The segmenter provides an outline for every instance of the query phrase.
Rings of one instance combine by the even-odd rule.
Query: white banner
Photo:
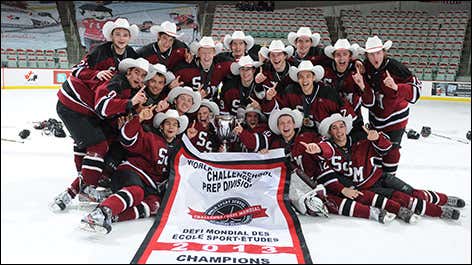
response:
[[[199,153],[184,134],[184,147],[179,150],[171,163],[171,169],[168,189],[155,223],[131,263],[249,263],[254,264],[283,263],[312,263],[311,258],[305,243],[298,220],[288,201],[288,178],[284,161],[284,153],[282,149],[275,150],[266,155],[251,153]]]

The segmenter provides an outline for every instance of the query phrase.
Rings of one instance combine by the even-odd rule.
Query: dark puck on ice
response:
[[[30,131],[26,129],[22,130],[19,134],[19,136],[23,139],[27,138],[30,134]]]
[[[469,130],[466,135],[466,138],[469,140],[471,140],[471,131]]]
[[[407,137],[410,139],[419,139],[420,135],[419,133],[412,129],[410,129],[407,133]]]
[[[425,126],[423,126],[421,132],[421,136],[424,137],[428,137],[431,133],[431,127]]]

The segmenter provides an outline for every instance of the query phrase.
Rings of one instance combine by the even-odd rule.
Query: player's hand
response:
[[[147,101],[147,97],[144,92],[145,86],[142,86],[140,90],[135,94],[131,100],[133,106],[137,104],[143,104]]]
[[[177,76],[178,77],[174,79],[169,85],[169,89],[172,89],[179,86],[181,86],[185,83],[182,81],[180,81],[180,76],[181,75]]]
[[[239,136],[242,132],[244,130],[242,126],[240,126],[242,125],[238,123],[234,128],[233,131],[234,134]]]
[[[277,93],[276,89],[275,89],[278,83],[279,82],[274,82],[272,87],[267,90],[266,95],[266,99],[269,101],[273,99],[277,94]]]
[[[308,143],[308,144],[302,141],[300,141],[300,145],[301,144],[306,148],[305,152],[309,154],[316,154],[321,153],[321,149],[318,144],[314,143]]]
[[[191,127],[187,129],[187,132],[186,132],[189,139],[191,139],[195,137],[196,135],[197,137],[198,131],[195,127],[196,124],[196,120],[194,120]]]
[[[153,105],[145,107],[138,113],[140,122],[151,119],[154,115],[154,109],[158,106],[156,105]]]
[[[185,60],[187,63],[191,63],[193,59],[194,55],[187,49],[185,49]]]
[[[363,193],[357,190],[351,188],[345,187],[344,187],[341,192],[344,196],[350,199],[354,199],[358,197],[359,195],[363,195]]]
[[[251,97],[248,98],[252,101],[251,102],[249,105],[253,107],[255,109],[261,110],[261,106],[260,106],[259,102],[258,102]]]
[[[356,73],[352,75],[354,82],[358,85],[362,92],[364,92],[365,88],[365,86],[363,76],[359,68],[357,66],[356,68]]]
[[[166,98],[158,102],[157,107],[155,110],[157,112],[162,112],[167,109],[168,109],[170,105],[168,101],[168,95]]]
[[[103,81],[111,79],[113,76],[113,72],[110,70],[101,70],[103,71],[98,72],[96,76],[100,81]]]
[[[375,141],[379,139],[379,135],[378,131],[369,129],[365,126],[364,125],[362,126],[363,130],[367,133],[367,139],[370,141]]]
[[[260,151],[257,152],[261,154],[266,154],[270,151],[266,148],[263,148],[265,149],[261,149]]]
[[[361,75],[365,73],[365,68],[362,62],[358,60],[356,60],[355,62],[355,66],[358,73],[359,72]]]
[[[386,72],[387,76],[384,80],[384,82],[385,86],[389,87],[394,90],[397,91],[398,89],[398,87],[394,80],[389,73],[388,70]]]
[[[259,73],[256,75],[255,80],[256,83],[259,84],[265,81],[268,78],[263,74],[263,70],[261,65]]]

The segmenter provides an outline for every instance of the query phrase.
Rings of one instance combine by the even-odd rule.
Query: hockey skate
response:
[[[307,213],[310,215],[315,216],[321,216],[328,217],[328,210],[322,199],[318,198],[316,193],[310,193],[305,199],[305,204],[307,209]]]
[[[448,200],[446,204],[448,206],[460,208],[463,208],[465,206],[465,202],[464,200],[454,196],[448,196]]]
[[[370,214],[369,219],[371,219],[383,224],[387,224],[393,221],[396,217],[396,215],[387,211],[386,210],[373,207],[370,207]]]
[[[441,209],[442,209],[442,213],[440,217],[440,218],[444,219],[448,219],[457,220],[460,218],[460,211],[449,206],[442,206]]]
[[[112,229],[111,225],[112,221],[112,213],[110,208],[102,206],[99,206],[90,213],[81,219],[81,229],[86,231],[93,232],[97,232],[102,234],[106,234],[110,233]]]
[[[71,203],[72,199],[71,195],[69,194],[67,190],[66,190],[55,197],[53,202],[49,204],[49,207],[51,211],[55,212],[60,211],[64,211],[68,204],[69,205]]]
[[[98,188],[94,186],[87,186],[83,188],[82,192],[79,193],[79,203],[83,205],[90,204],[97,204],[101,202],[111,195],[112,193],[111,189],[109,189],[98,187]]]
[[[413,211],[407,208],[403,207],[401,207],[398,214],[398,217],[408,223],[412,224],[417,223],[420,218],[420,216],[415,214]]]

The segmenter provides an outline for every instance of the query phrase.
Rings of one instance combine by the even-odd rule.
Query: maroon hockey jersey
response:
[[[95,116],[94,103],[95,92],[91,88],[86,85],[84,81],[76,77],[71,75],[62,85],[61,89],[57,92],[58,100],[65,106],[75,112],[90,116]]]
[[[331,141],[323,141],[318,144],[322,150],[319,156],[323,161],[322,172],[319,178],[320,183],[324,184],[326,188],[336,193],[340,193],[344,186],[331,175],[330,177],[323,175],[331,170],[350,179],[354,184],[356,189],[369,189],[380,179],[383,173],[382,168],[382,157],[392,148],[392,144],[388,138],[384,133],[380,132],[378,140],[374,141],[363,139],[353,143],[349,136],[345,149],[341,148]]]
[[[129,58],[137,59],[138,55],[132,47],[127,46],[125,51],[123,55],[119,55],[115,53],[112,47],[112,42],[107,42],[96,47],[88,54],[86,54],[81,62],[72,68],[72,75],[84,81],[87,86],[93,88],[99,85],[104,82],[99,80],[96,76],[100,71],[107,70],[117,71],[120,61],[124,59]]]
[[[368,84],[364,79],[365,88],[365,92],[362,92],[358,85],[354,81],[353,74],[356,74],[356,69],[353,62],[350,63],[347,69],[344,73],[341,73],[336,70],[335,62],[332,59],[330,63],[327,67],[324,67],[325,73],[323,80],[324,84],[328,84],[336,90],[342,98],[344,98],[351,106],[355,112],[358,117],[362,117],[361,108],[361,104],[367,107],[373,106],[374,102],[374,99],[372,91]]]
[[[120,142],[130,153],[126,161],[122,163],[122,166],[130,167],[133,171],[138,172],[142,180],[147,184],[157,190],[158,185],[168,178],[168,159],[170,150],[167,141],[160,135],[154,132],[145,132],[139,121],[139,117],[136,116],[121,128],[120,135]],[[179,141],[178,136],[175,141]]]
[[[165,65],[169,71],[173,71],[176,65],[181,63],[185,63],[185,58],[186,50],[188,50],[188,46],[183,42],[179,40],[175,39],[173,44],[171,48],[167,51],[163,53],[160,52],[157,42],[151,43],[137,50],[137,54],[138,56],[148,60],[150,64],[155,64],[159,63]]]
[[[216,97],[218,93],[218,86],[225,78],[231,74],[230,67],[232,61],[219,61],[215,58],[208,72],[206,72],[202,69],[201,65],[194,60],[192,63],[182,63],[175,67],[174,72],[174,76],[180,76],[180,81],[184,82],[184,86],[192,87],[196,92],[200,86],[208,92],[206,98],[211,99],[216,102]]]
[[[216,130],[214,125],[211,122],[207,128],[204,128],[200,122],[196,122],[195,128],[198,132],[198,134],[194,137],[190,139],[192,143],[196,148],[198,150],[201,152],[217,152],[220,144],[220,142],[216,134]]]
[[[119,115],[133,112],[133,107],[131,101],[132,96],[137,93],[138,89],[133,89],[129,83],[124,73],[118,73],[109,80],[102,84],[96,89],[95,94],[95,110],[98,116],[103,119],[108,118],[113,118]]]
[[[369,108],[369,122],[373,125],[375,129],[387,132],[405,128],[407,124],[409,116],[409,103],[415,103],[419,100],[422,85],[420,81],[401,63],[391,58],[387,58],[379,69],[375,69],[369,61],[364,62],[366,71],[365,76],[367,82],[373,90],[375,97],[375,104]],[[383,81],[387,77],[386,73],[387,69],[398,86],[398,90],[396,91],[386,86]]]

